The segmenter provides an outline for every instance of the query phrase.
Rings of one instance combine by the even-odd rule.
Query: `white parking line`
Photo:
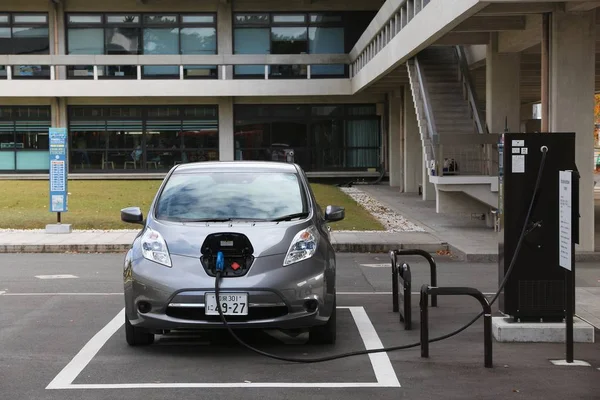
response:
[[[349,307],[363,341],[367,350],[370,350],[384,347],[375,329],[363,307]],[[401,387],[387,353],[374,353],[369,355],[370,360],[378,382],[382,387]]]
[[[39,275],[35,276],[36,278],[44,280],[51,279],[74,279],[78,278],[77,276],[69,274],[62,274],[58,275]]]
[[[37,292],[23,293],[17,292],[13,293],[2,291],[0,291],[0,296],[118,296],[123,295],[123,293],[114,292],[100,293],[64,292]],[[337,292],[338,295],[355,295],[359,296],[380,295],[392,295],[392,292],[374,291],[369,292]],[[486,296],[491,296],[497,294],[492,292],[482,293]],[[421,292],[410,292],[414,295],[419,295]]]
[[[119,328],[124,324],[125,318],[125,309],[123,308],[110,322],[95,335],[90,340],[69,363],[53,380],[45,389],[56,389],[65,388],[71,384],[89,363],[92,359]]]
[[[360,266],[374,268],[391,268],[390,263],[386,263],[382,264],[360,264]]]
[[[338,295],[392,295],[392,292],[384,292],[375,291],[371,292],[337,292]],[[496,294],[497,293],[491,292],[487,292],[489,293],[482,293],[486,296],[492,296]],[[420,292],[411,292],[412,295],[420,295]]]
[[[378,388],[384,387],[377,382],[368,382],[362,383],[358,382],[338,383],[330,383],[326,382],[320,383],[304,383],[266,382],[262,383],[254,382],[237,382],[233,383],[156,383],[122,384],[79,384],[69,385],[68,387],[48,388],[46,389],[169,389],[192,388]]]
[[[220,383],[138,383],[116,384],[73,384],[78,375],[82,372],[100,350],[124,323],[124,308],[82,348],[79,352],[49,384],[45,389],[146,389],[169,388],[239,388],[243,387],[260,388],[346,388],[401,387],[387,353],[368,354],[376,377],[377,382],[313,382],[307,383],[285,382],[242,382]],[[371,349],[383,347],[380,339],[366,312],[363,307],[337,307],[341,309],[349,309],[366,348]]]
[[[104,296],[123,295],[123,293],[79,293],[75,292],[71,293],[63,292],[64,293],[48,292],[26,293],[20,293],[18,292],[14,293],[0,292],[0,296]]]

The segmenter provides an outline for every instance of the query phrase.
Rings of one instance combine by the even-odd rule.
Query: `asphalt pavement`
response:
[[[222,399],[335,399],[356,400],[374,397],[381,399],[568,399],[600,399],[600,348],[598,344],[575,344],[575,357],[589,362],[592,367],[561,367],[552,365],[549,360],[564,358],[564,344],[520,344],[494,343],[494,369],[485,369],[483,365],[483,325],[481,321],[455,337],[430,345],[430,359],[421,358],[419,348],[348,358],[316,364],[296,364],[269,359],[250,352],[236,344],[227,334],[218,331],[208,334],[191,333],[161,336],[155,345],[144,348],[130,348],[125,342],[123,327],[122,254],[1,254],[0,262],[0,394],[5,399]],[[335,346],[315,346],[304,344],[305,336],[293,338],[274,332],[244,332],[244,339],[258,348],[278,354],[299,357],[314,357],[379,347],[419,342],[419,324],[418,295],[413,295],[413,330],[406,332],[391,309],[390,278],[387,254],[338,254],[338,341]],[[471,264],[440,258],[438,262],[438,285],[443,286],[473,286],[490,295],[497,289],[497,264]],[[469,297],[439,297],[439,308],[430,309],[430,333],[433,337],[455,330],[479,312],[478,303]],[[413,292],[428,281],[429,265],[416,258],[407,257],[413,272]],[[579,264],[577,279],[589,287],[595,276],[593,265]]]

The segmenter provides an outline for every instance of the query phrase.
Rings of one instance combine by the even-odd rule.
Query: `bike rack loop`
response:
[[[393,281],[392,283],[393,287],[393,312],[399,312],[400,322],[405,324],[405,330],[412,330],[412,302],[411,298],[412,294],[412,280],[410,267],[407,263],[403,263],[401,267],[398,267],[395,257],[392,257]],[[400,313],[399,301],[400,299],[399,292],[399,281],[402,280],[403,296],[403,309]]]
[[[389,252],[392,264],[392,284],[393,306],[393,311],[398,313],[398,276],[399,272],[397,266],[397,256],[403,255],[407,256],[412,255],[417,255],[426,259],[430,266],[430,283],[432,287],[437,287],[437,265],[432,255],[424,250],[416,249],[408,249],[404,250],[393,250]],[[437,295],[431,294],[431,307],[438,307],[437,299]]]
[[[476,298],[480,303],[483,309],[484,315],[484,366],[487,368],[493,368],[492,341],[492,335],[491,306],[481,291],[475,288],[463,287],[431,287],[427,285],[422,285],[420,293],[420,311],[421,357],[425,358],[429,358],[429,336],[428,313],[428,296],[433,294],[442,295],[467,295]]]

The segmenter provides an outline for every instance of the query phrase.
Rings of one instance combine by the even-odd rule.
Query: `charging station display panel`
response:
[[[500,300],[500,311],[520,320],[560,319],[564,317],[565,303],[565,284],[564,269],[559,266],[559,170],[575,170],[575,133],[505,133],[503,140],[503,171],[501,193],[502,204],[500,208],[503,212],[499,248],[499,280],[503,280],[515,254],[523,228],[526,233]],[[544,145],[548,149],[538,191],[534,192],[543,154],[541,150]],[[533,196],[533,206],[530,218],[526,218]]]

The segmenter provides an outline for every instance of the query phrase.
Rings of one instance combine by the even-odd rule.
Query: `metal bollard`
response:
[[[481,291],[475,288],[463,287],[431,287],[427,285],[423,285],[420,292],[421,336],[421,357],[425,358],[429,358],[429,340],[428,317],[428,296],[433,294],[442,295],[467,295],[477,299],[482,307],[484,319],[484,366],[487,368],[493,368],[492,330],[491,311],[491,306]]]

